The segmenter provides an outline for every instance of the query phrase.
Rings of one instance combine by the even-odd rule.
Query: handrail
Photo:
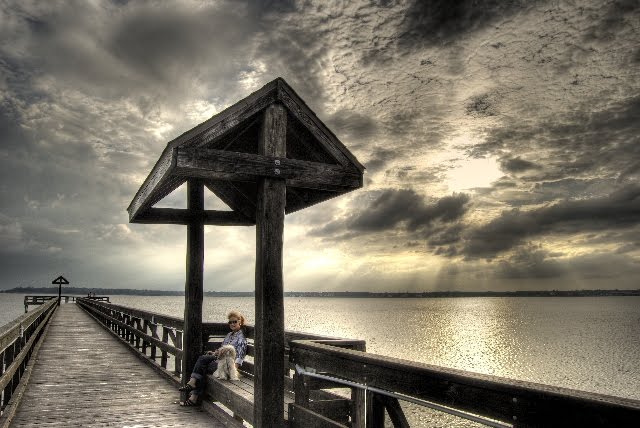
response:
[[[57,300],[52,300],[33,311],[23,315],[11,322],[0,328],[0,362],[4,361],[4,366],[0,380],[0,391],[4,391],[0,401],[0,414],[4,411],[14,392],[18,387],[34,348],[41,338],[43,330],[51,318],[57,307]]]
[[[604,395],[474,373],[361,352],[332,347],[310,341],[295,341],[291,343],[290,361],[303,367],[309,367],[330,376],[375,388],[400,394],[521,427],[536,426],[629,426],[640,420],[640,401],[631,399]]]
[[[177,375],[181,372],[180,362],[183,354],[182,349],[183,320],[180,318],[115,304],[100,302],[79,296],[77,302],[81,307],[88,308],[95,315],[99,315],[101,322],[119,335],[145,352],[150,346],[153,362],[156,358],[156,348],[161,349],[162,355],[160,364],[162,368],[166,369],[168,354],[176,357],[176,365],[173,372]],[[353,349],[364,349],[365,342],[361,340],[350,340],[327,336],[290,331],[285,331],[285,343],[288,351],[288,344],[294,340],[314,340],[324,343],[339,341],[340,346]],[[226,335],[229,331],[228,323],[203,323],[203,339],[205,347],[209,339]],[[255,328],[253,325],[246,325],[246,336],[252,340]],[[158,327],[162,329],[162,338],[157,331]],[[250,340],[249,348],[254,347]]]
[[[183,320],[182,318],[165,315],[117,304],[110,303],[101,305],[104,308],[115,310],[132,316],[144,320],[176,329],[182,330],[183,326]],[[314,340],[318,341],[327,340],[345,340],[344,338],[293,331],[285,331],[285,340],[287,343],[293,340]],[[215,322],[202,322],[204,336],[225,336],[229,331],[228,323]],[[255,326],[251,324],[245,324],[246,336],[249,338],[253,338]],[[357,340],[354,342],[364,343],[364,341]],[[78,299],[86,299],[82,297]],[[94,306],[100,306],[99,304]]]
[[[77,303],[106,328],[121,339],[130,345],[131,350],[135,352],[160,373],[175,383],[179,384],[181,371],[182,349],[183,319],[113,304],[91,301],[85,298],[78,298]],[[289,343],[294,340],[311,339],[324,343],[351,349],[365,350],[365,341],[345,339],[298,332],[285,331],[285,354],[288,353]],[[221,342],[222,336],[228,334],[229,326],[225,323],[203,323],[203,341],[208,341],[204,345],[207,349],[215,347],[215,342]],[[252,355],[253,348],[252,337],[254,330],[254,326],[247,326],[247,335],[249,339],[248,355]],[[253,362],[246,360],[241,369],[245,375],[252,375]],[[175,368],[171,371],[167,369],[168,355],[175,356]],[[291,379],[285,383],[285,388],[290,391],[293,389]],[[160,349],[161,354],[160,358],[156,354],[156,349]],[[210,394],[211,384],[206,392]],[[162,330],[162,337],[158,334]]]
[[[361,384],[354,382],[313,372],[304,369],[297,364],[295,366],[297,375],[306,376],[329,381],[335,383],[345,385],[349,387],[361,389],[367,392],[374,392],[378,394],[402,400],[443,412],[462,418],[466,419],[496,428],[509,428],[512,426],[467,413],[458,411],[454,409],[404,395]]]

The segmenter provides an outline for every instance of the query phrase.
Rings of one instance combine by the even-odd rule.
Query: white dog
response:
[[[235,364],[236,354],[235,348],[231,345],[223,345],[218,351],[218,363],[217,370],[212,374],[217,378],[221,379],[238,380],[238,371]]]

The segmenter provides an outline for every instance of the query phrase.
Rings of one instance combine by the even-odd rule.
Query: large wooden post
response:
[[[272,178],[261,178],[258,182],[256,214],[255,326],[255,350],[254,427],[284,427],[284,317],[282,265],[283,239],[286,192],[286,183],[284,179]],[[287,113],[284,107],[274,103],[265,110],[258,149],[260,155],[285,158],[286,154],[286,131]],[[273,167],[275,175],[279,173],[279,161],[275,160]]]
[[[202,216],[193,215],[191,222],[187,226],[187,245],[186,268],[185,296],[183,350],[182,369],[182,384],[186,383],[189,379],[193,368],[198,357],[202,352],[203,348],[202,339],[202,320],[203,286],[204,242],[204,225]],[[191,214],[195,214],[204,211],[204,184],[198,179],[189,179],[187,183],[187,207]]]

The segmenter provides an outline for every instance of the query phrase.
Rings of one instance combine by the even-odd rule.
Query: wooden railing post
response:
[[[367,408],[366,405],[366,394],[364,390],[360,388],[352,388],[351,391],[352,406],[351,411],[352,427],[364,428],[365,426]],[[366,344],[364,341],[360,344],[356,344],[352,349],[363,352],[366,352]]]
[[[14,350],[16,348],[12,345],[7,347],[4,353],[4,363],[5,367],[9,367],[14,360],[15,355]],[[12,395],[13,391],[13,379],[8,382],[3,392],[3,405],[7,403],[10,399]]]
[[[179,330],[176,330],[175,335],[175,341],[174,346],[179,349],[183,351],[183,332]],[[182,367],[182,359],[176,356],[175,359],[175,374],[180,375]]]
[[[378,394],[368,391],[366,393],[366,428],[384,428],[384,422],[385,418],[384,405]]]
[[[159,339],[158,332],[157,333],[158,325],[152,322],[149,322],[148,326],[152,337],[156,339]],[[154,362],[157,357],[157,347],[155,344],[151,344],[151,350],[150,355]]]
[[[135,321],[135,328],[140,331],[143,331],[142,326],[142,321],[140,318],[136,317],[132,319]],[[145,345],[141,345],[141,340],[140,336],[136,334],[135,341],[135,345],[136,349],[139,349]]]
[[[135,327],[135,320],[133,316],[129,315],[128,317],[127,315],[128,320],[127,325],[131,328],[127,329],[128,339],[129,343],[133,345],[135,342],[136,337],[133,331]]]
[[[148,334],[150,331],[150,324],[149,320],[145,319],[141,321],[142,323],[142,329],[141,329],[144,334]],[[142,353],[146,355],[147,349],[149,347],[149,343],[145,340],[143,338],[142,343]]]
[[[308,407],[310,391],[305,381],[305,377],[297,373],[294,373],[293,380],[294,385],[295,401],[296,404]]]
[[[163,325],[162,328],[162,339],[161,337],[162,342],[167,343],[168,343],[169,335],[169,329],[168,327]],[[166,351],[165,350],[161,350],[161,367],[166,369],[167,367],[167,360],[168,355]]]

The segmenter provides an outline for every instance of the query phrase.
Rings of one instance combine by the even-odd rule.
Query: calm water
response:
[[[632,398],[640,400],[640,297],[529,298],[486,298],[393,299],[285,298],[285,323],[287,329],[341,337],[366,339],[369,352],[470,371]],[[183,317],[184,297],[111,296],[112,303]],[[250,323],[254,323],[254,298],[204,298],[203,312],[204,321],[221,321],[229,309],[238,309],[246,315]],[[0,294],[0,326],[23,313],[22,295]]]

